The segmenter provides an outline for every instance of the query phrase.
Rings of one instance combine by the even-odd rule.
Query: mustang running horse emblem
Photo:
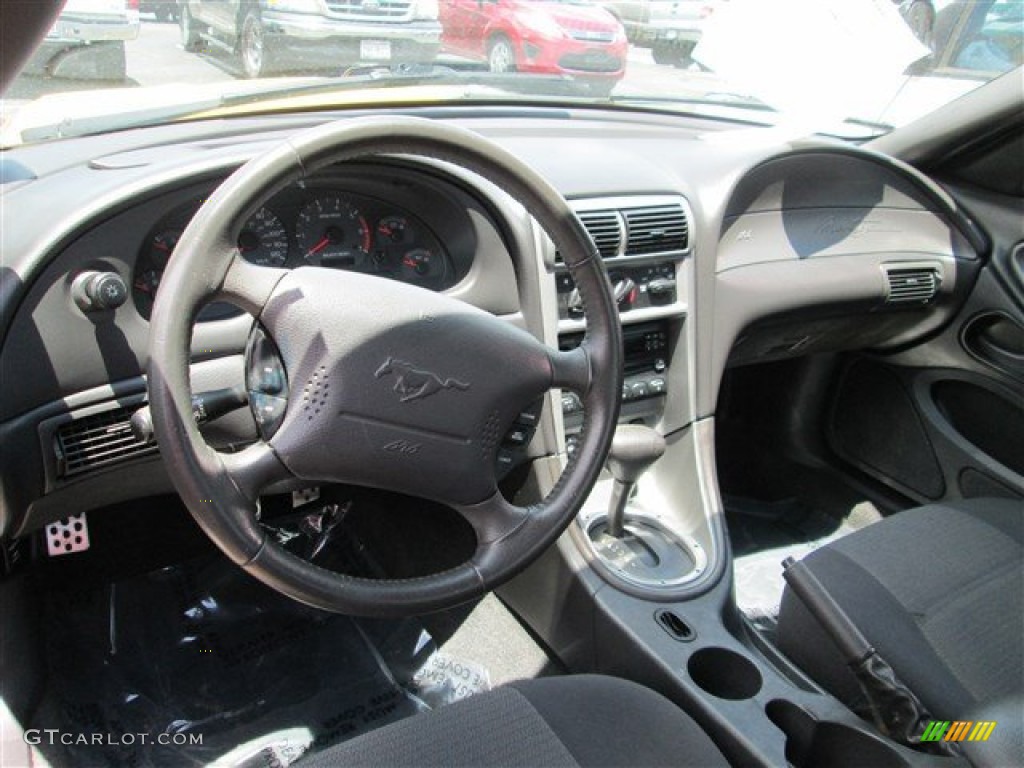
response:
[[[375,378],[380,378],[393,373],[397,379],[393,390],[400,395],[400,402],[407,402],[428,397],[444,389],[456,389],[462,391],[467,390],[470,385],[453,378],[443,379],[438,375],[431,372],[415,368],[412,364],[389,356],[375,372]]]

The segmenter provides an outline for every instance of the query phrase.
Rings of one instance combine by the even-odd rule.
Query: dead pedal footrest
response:
[[[59,521],[48,524],[45,530],[48,555],[52,557],[86,551],[90,548],[90,541],[86,513],[78,515],[73,515]]]

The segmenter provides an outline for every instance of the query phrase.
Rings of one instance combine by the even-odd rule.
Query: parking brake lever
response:
[[[246,405],[249,400],[244,386],[240,386],[214,390],[193,395],[192,400],[193,416],[197,425],[202,425]],[[148,445],[155,442],[155,438],[150,407],[144,406],[131,415],[130,424],[133,435],[141,442]]]
[[[858,681],[866,697],[876,724],[880,731],[897,741],[920,750],[948,756],[960,754],[953,743],[944,741],[926,742],[921,738],[931,717],[924,705],[906,685],[899,680],[892,668],[878,653],[806,564],[787,556],[782,564],[784,578],[808,611],[831,638]]]

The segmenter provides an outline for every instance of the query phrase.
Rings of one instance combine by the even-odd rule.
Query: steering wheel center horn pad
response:
[[[427,290],[358,273],[304,267],[287,274],[277,285],[259,320],[276,342],[292,384],[286,417],[269,443],[289,472],[302,479],[367,485],[457,504],[476,504],[497,492],[493,468],[499,441],[519,413],[553,385],[554,371],[549,349],[526,332],[468,304]]]
[[[200,526],[231,559],[269,586],[305,604],[354,615],[399,616],[439,610],[477,597],[515,575],[541,554],[570,523],[601,472],[617,419],[622,375],[622,333],[607,274],[593,242],[564,199],[544,179],[504,149],[467,130],[417,117],[345,119],[303,132],[241,167],[206,201],[182,235],[162,282],[151,316],[149,386],[154,426],[170,477]],[[361,274],[307,266],[289,271],[246,263],[235,246],[241,224],[278,190],[329,165],[377,155],[401,155],[445,161],[480,175],[520,201],[556,244],[583,298],[587,328],[585,341],[573,352],[554,350],[509,323],[458,300],[409,285]],[[297,479],[318,483],[343,482],[395,490],[447,504],[463,515],[477,533],[474,557],[453,569],[414,580],[368,580],[331,572],[284,551],[261,527],[255,515],[260,492],[274,483]],[[220,454],[205,443],[192,417],[189,381],[189,339],[199,308],[213,298],[228,299],[259,319],[248,352],[247,385],[263,438],[237,454]],[[497,490],[495,459],[498,441],[520,412],[551,386],[572,389],[583,401],[586,421],[579,445],[549,496],[528,508],[512,505]],[[272,361],[269,380],[252,374],[255,358]],[[533,258],[513,248],[514,260]]]

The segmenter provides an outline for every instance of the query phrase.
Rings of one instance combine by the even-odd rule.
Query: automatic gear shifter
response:
[[[698,575],[707,563],[699,542],[690,538],[684,538],[667,526],[638,499],[629,500],[641,475],[666,452],[666,443],[663,437],[652,429],[641,425],[618,426],[605,464],[614,478],[607,514],[588,515],[584,528],[592,550],[604,567],[617,576],[635,586],[663,589],[682,584]],[[628,523],[625,518],[627,503],[632,511]],[[655,491],[651,497],[664,504]],[[657,491],[657,483],[651,489]]]
[[[606,463],[609,470],[615,480],[610,501],[606,534],[616,538],[621,538],[623,534],[624,513],[629,498],[639,478],[646,469],[664,454],[666,446],[664,438],[652,428],[641,425],[621,425],[616,430]]]

